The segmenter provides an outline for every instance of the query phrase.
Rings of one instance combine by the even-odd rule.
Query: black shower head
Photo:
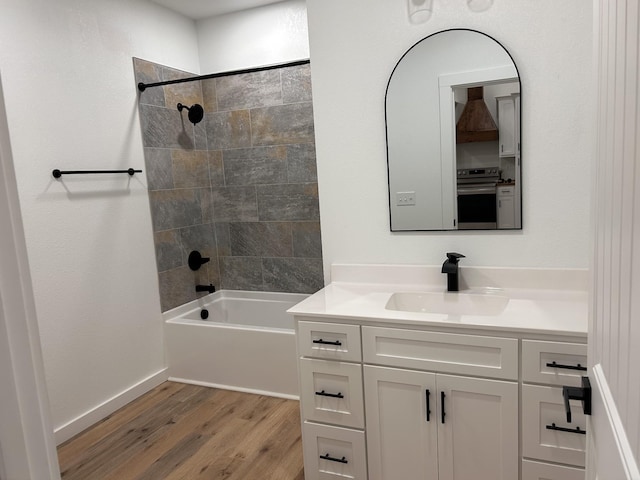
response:
[[[203,119],[204,115],[204,110],[202,106],[198,104],[195,104],[189,107],[180,103],[177,104],[177,108],[180,112],[183,109],[187,109],[189,113],[188,114],[189,121],[193,123],[194,125],[198,123]]]

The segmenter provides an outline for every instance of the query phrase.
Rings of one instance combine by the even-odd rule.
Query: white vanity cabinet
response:
[[[380,324],[373,319],[312,318],[296,316],[306,479],[415,480],[584,480],[584,437],[585,420],[580,403],[572,401],[572,423],[567,425],[562,397],[562,385],[579,385],[586,359],[586,345],[568,341],[577,337],[556,337],[546,334],[531,334],[485,329],[411,327],[400,322]]]

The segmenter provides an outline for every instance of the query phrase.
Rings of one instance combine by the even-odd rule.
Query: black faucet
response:
[[[458,263],[460,258],[465,258],[465,256],[461,254],[453,252],[448,252],[450,253],[446,253],[448,259],[443,263],[441,272],[447,274],[447,290],[450,292],[454,292],[459,291],[458,280],[459,280],[458,269]]]
[[[211,293],[215,292],[215,286],[211,284],[209,285],[196,285],[195,288],[196,292],[205,292]]]

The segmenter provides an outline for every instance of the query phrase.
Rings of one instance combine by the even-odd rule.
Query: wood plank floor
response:
[[[176,480],[180,479],[199,480],[225,479],[230,480],[304,480],[299,411],[299,403],[295,401],[170,382],[165,382],[93,426],[58,447],[58,454],[63,480]]]

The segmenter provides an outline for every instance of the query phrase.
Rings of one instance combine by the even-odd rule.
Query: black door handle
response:
[[[445,395],[444,391],[441,391],[441,423],[444,424],[445,422],[445,414],[446,416],[445,409]]]
[[[585,415],[591,415],[591,385],[588,377],[583,376],[581,382],[583,386],[579,387],[563,386],[563,394],[567,423],[571,423],[571,410],[569,401],[572,399],[582,401],[583,411]]]
[[[427,388],[425,392],[426,400],[426,421],[429,422],[430,420],[430,412],[431,414],[430,407],[430,390],[428,389]]]

